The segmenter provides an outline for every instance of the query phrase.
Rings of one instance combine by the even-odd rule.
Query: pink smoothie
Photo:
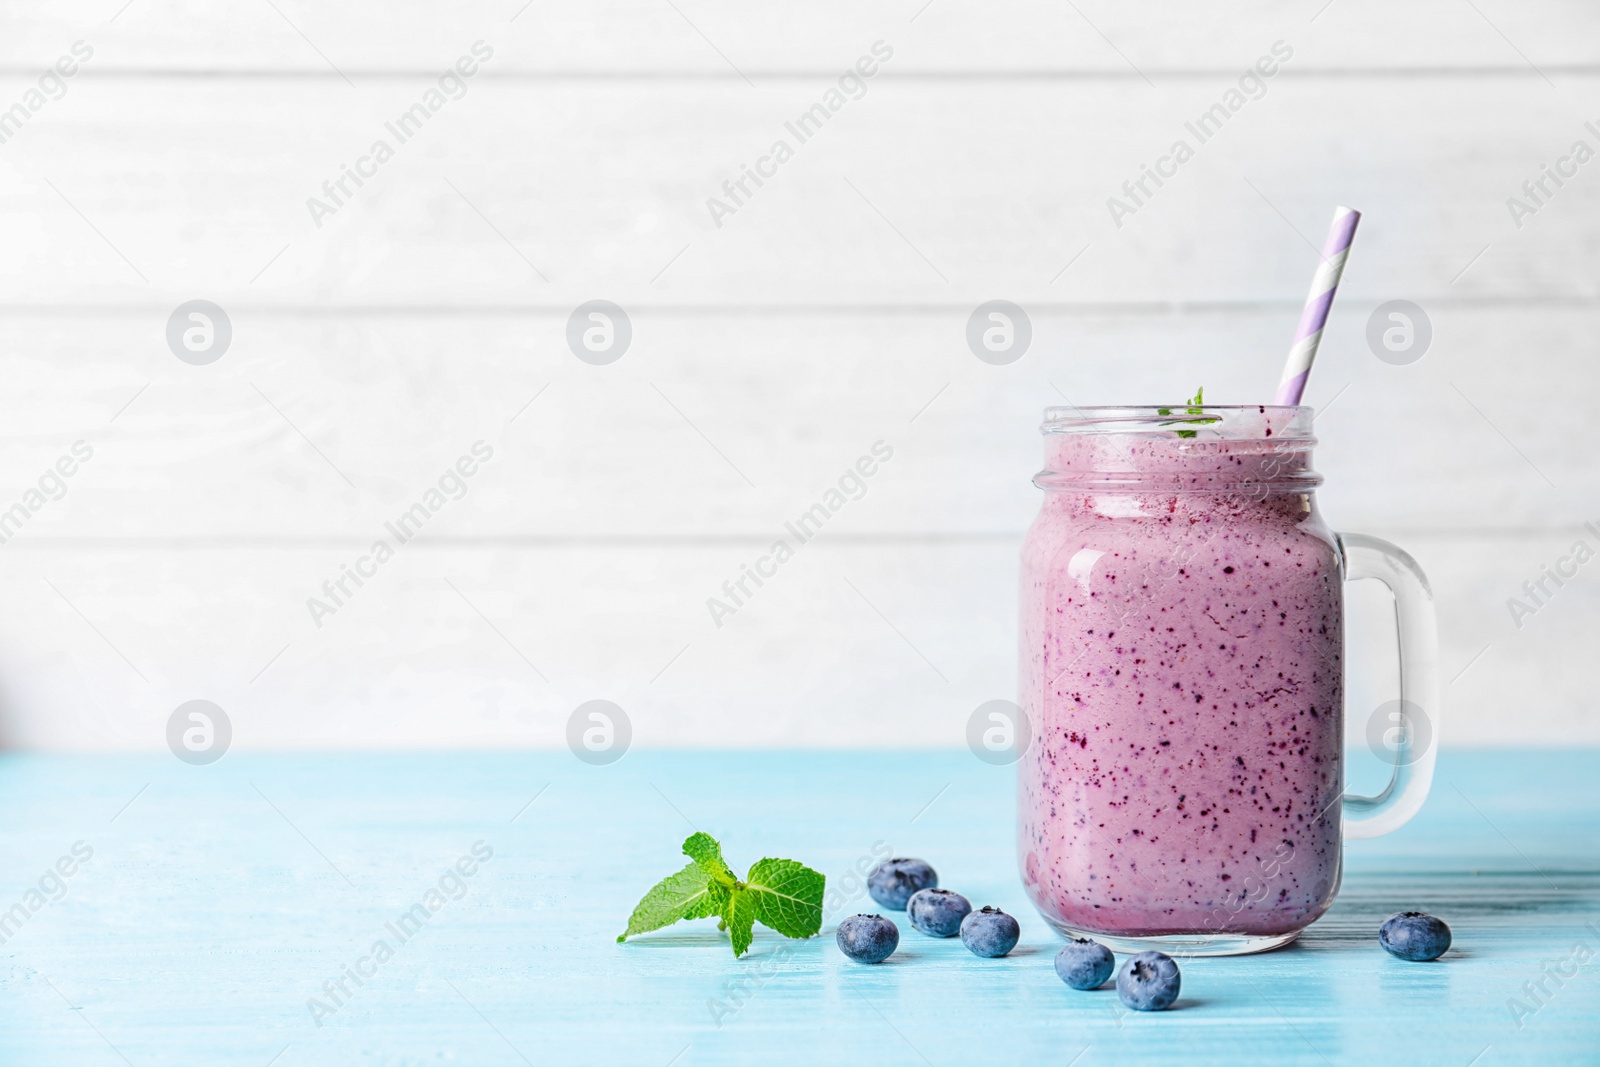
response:
[[[1280,409],[1249,409],[1186,439],[1147,424],[1136,432],[1046,433],[1045,503],[1023,546],[1021,698],[1033,736],[1019,764],[1019,859],[1027,892],[1047,919],[1066,930],[1126,936],[1227,933],[1266,936],[1297,932],[1325,911],[1339,885],[1342,772],[1342,591],[1334,541],[1313,506],[1309,430]]]

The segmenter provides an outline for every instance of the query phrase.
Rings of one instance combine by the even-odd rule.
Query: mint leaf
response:
[[[755,918],[764,925],[788,937],[805,938],[816,935],[821,927],[825,876],[793,860],[765,858],[752,865],[746,879],[747,894],[755,900]]]
[[[1190,415],[1204,415],[1203,385],[1197,389],[1195,396],[1186,401],[1186,413]],[[1197,419],[1175,420],[1171,423],[1165,423],[1161,425],[1172,425],[1177,423],[1188,424],[1209,424],[1222,421],[1218,415]],[[1196,438],[1197,430],[1187,429],[1174,431],[1177,437],[1184,438]],[[1172,409],[1167,407],[1157,407],[1157,414],[1165,416],[1172,414]]]
[[[719,843],[709,835],[703,832],[697,832],[684,841],[683,848],[684,854],[690,857],[714,882],[727,887],[737,885],[737,879],[722,857]]]
[[[754,894],[742,886],[736,886],[729,891],[723,914],[723,919],[730,937],[735,957],[739,956],[748,950],[753,940],[753,927],[757,906]]]
[[[698,864],[693,863],[658,883],[642,898],[630,917],[627,930],[616,939],[621,943],[628,937],[660,928],[684,919],[703,918],[721,914],[726,906],[728,888],[712,881],[709,875]]]
[[[736,957],[745,954],[753,942],[753,927],[757,921],[792,939],[812,937],[820,931],[825,876],[794,860],[764,858],[752,866],[745,881],[739,881],[723,859],[718,841],[699,831],[684,841],[683,851],[694,862],[654,886],[636,906],[624,934],[618,936],[617,941],[688,919],[718,917],[718,929],[727,931]]]
[[[1203,414],[1203,387],[1198,387],[1195,396],[1187,401],[1188,407],[1187,412],[1194,415]],[[1193,438],[1197,436],[1197,430],[1181,430],[1176,433],[1181,438]]]

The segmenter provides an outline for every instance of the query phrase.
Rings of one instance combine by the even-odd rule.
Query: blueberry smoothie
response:
[[[1052,409],[1045,424],[1046,468],[1036,479],[1046,499],[1024,545],[1021,600],[1021,701],[1033,736],[1019,766],[1019,861],[1027,893],[1049,922],[1065,931],[1115,937],[1233,937],[1257,947],[1290,939],[1326,910],[1339,886],[1342,771],[1342,589],[1336,543],[1314,507],[1308,409],[1215,407],[1174,426],[1166,409]]]

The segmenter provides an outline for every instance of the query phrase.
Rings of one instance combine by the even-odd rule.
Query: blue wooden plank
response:
[[[1030,910],[1013,869],[1013,774],[952,752],[632,753],[612,767],[588,767],[565,753],[410,755],[231,756],[208,768],[160,758],[8,756],[0,760],[0,910],[44,879],[51,900],[0,944],[0,1063],[11,1064],[568,1064],[828,1063],[864,1057],[886,1064],[1059,1063],[1447,1063],[1595,1063],[1600,1030],[1600,964],[1577,965],[1576,945],[1600,953],[1600,782],[1588,751],[1445,752],[1429,807],[1396,836],[1348,846],[1344,887],[1336,906],[1293,947],[1260,957],[1186,961],[1179,1009],[1153,1016],[1124,1012],[1113,992],[1074,993],[1055,979],[1050,962],[1059,941]],[[614,944],[638,895],[681,862],[677,845],[695,827],[718,835],[736,869],[764,855],[794,856],[822,869],[845,895],[817,940],[791,943],[759,928],[752,953],[737,961],[709,920]],[[1024,938],[1010,958],[989,961],[903,928],[902,950],[878,968],[849,964],[831,944],[832,919],[872,907],[846,872],[885,849],[930,859],[947,885],[1019,916]],[[1457,946],[1437,964],[1402,964],[1376,948],[1375,928],[1386,915],[1414,906],[1450,921]],[[442,906],[402,940],[390,928],[465,857],[472,874],[445,878]],[[306,1002],[343,977],[348,997],[317,1026]],[[394,950],[359,987],[344,976],[380,939]],[[58,883],[46,875],[80,843],[94,855]],[[1507,1007],[1514,996],[1536,1011],[1517,1020]],[[1548,979],[1550,960],[1575,974]],[[1537,1002],[1523,985],[1543,981]]]

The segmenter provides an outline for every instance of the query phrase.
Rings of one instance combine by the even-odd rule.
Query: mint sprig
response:
[[[1186,401],[1187,407],[1185,413],[1191,415],[1204,415],[1203,387],[1198,387],[1195,396]],[[1209,424],[1221,421],[1220,416],[1213,416],[1200,419],[1192,419],[1176,420],[1172,423],[1164,423],[1161,425],[1173,425],[1180,421],[1184,424]],[[1197,436],[1197,430],[1188,429],[1174,431],[1179,438],[1193,438]],[[1171,408],[1157,408],[1157,413],[1161,415],[1170,415],[1174,413]]]
[[[765,858],[752,865],[743,881],[738,880],[721,855],[720,844],[709,835],[699,831],[684,841],[683,852],[693,862],[651,888],[635,907],[626,930],[616,941],[690,919],[720,917],[719,928],[728,931],[736,958],[747,951],[753,940],[753,926],[756,921],[790,938],[808,938],[820,932],[825,876],[794,860]]]

